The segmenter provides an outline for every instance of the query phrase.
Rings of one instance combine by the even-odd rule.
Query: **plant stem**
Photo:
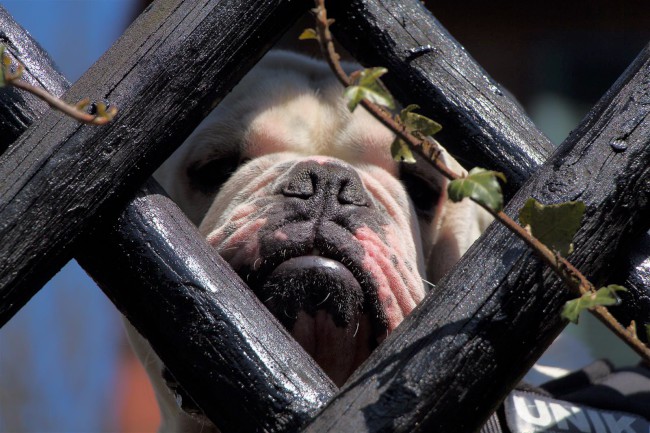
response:
[[[97,115],[90,114],[82,110],[83,106],[89,105],[86,101],[83,101],[76,106],[71,105],[51,94],[42,88],[34,86],[21,79],[24,69],[23,65],[18,63],[14,72],[10,72],[11,62],[10,57],[6,55],[2,46],[0,46],[0,72],[3,76],[5,85],[11,85],[26,91],[34,95],[44,101],[53,108],[58,110],[82,123],[97,125],[104,125],[111,121],[118,111],[115,107],[111,107],[107,110],[103,107],[99,109]]]
[[[117,112],[116,107],[110,107],[105,116],[93,115],[85,112],[72,105],[68,104],[62,100],[52,95],[43,89],[32,85],[20,79],[7,80],[7,83],[33,94],[44,101],[53,108],[58,110],[80,122],[87,124],[102,125],[109,123]]]
[[[481,202],[473,200],[533,249],[575,293],[581,295],[595,291],[595,287],[582,273],[563,257],[553,252],[530,233],[502,211],[496,211]],[[364,98],[361,103],[364,108],[380,122],[408,144],[411,149],[421,155],[438,171],[449,180],[455,180],[463,178],[449,169],[438,157],[441,151],[437,148],[433,154],[424,154],[422,141],[409,133],[404,125],[396,122],[390,114],[377,105]],[[334,21],[327,18],[327,13],[323,0],[315,0],[316,7],[313,11],[316,17],[316,23],[319,43],[324,56],[327,62],[340,82],[346,87],[351,86],[351,80],[339,63],[340,57],[335,49],[329,26]],[[643,358],[646,363],[650,364],[650,349],[635,335],[620,324],[609,312],[605,307],[600,306],[589,310],[596,317]],[[437,146],[434,142],[429,144]]]

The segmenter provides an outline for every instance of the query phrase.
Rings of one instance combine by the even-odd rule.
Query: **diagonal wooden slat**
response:
[[[150,343],[175,378],[206,415],[224,432],[255,431],[275,432],[296,431],[338,390],[324,373],[255,296],[222,258],[217,255],[173,202],[160,193],[160,187],[152,180],[129,204],[115,225],[105,227],[87,240],[86,248],[79,251],[77,259],[82,266],[98,283],[119,309]]]
[[[234,272],[208,245],[178,207],[160,193],[155,181],[149,180],[147,189],[141,189],[116,221],[109,221],[96,230],[94,236],[85,236],[75,255],[81,264],[101,286],[121,312],[126,315],[157,351],[167,367],[208,417],[224,431],[277,431],[296,430],[337,390],[324,373],[254,296]],[[26,32],[0,6],[0,29],[12,29],[6,41],[12,48],[12,54],[30,69],[30,80],[44,84],[51,93],[58,95],[70,87],[42,50],[32,50],[36,45]],[[13,124],[0,126],[0,137],[7,130],[19,133],[47,109],[44,105],[16,93],[9,93],[0,98],[0,118],[12,120]]]
[[[628,325],[633,319],[637,325],[639,338],[647,344],[650,343],[650,331],[644,330],[642,325],[649,323],[650,313],[650,233],[645,233],[636,241],[630,245],[630,253],[621,257],[610,266],[615,270],[610,282],[622,282],[629,291],[620,293],[621,305],[611,309],[612,314],[623,324]]]
[[[395,1],[387,0],[353,0],[344,2],[327,1],[328,15],[335,19],[332,31],[339,42],[360,62],[369,66],[386,66],[390,72],[381,78],[403,104],[420,104],[423,113],[442,124],[444,129],[435,136],[444,146],[468,165],[503,170],[508,180],[505,189],[506,198],[511,197],[535,169],[540,166],[552,151],[554,146],[535,126],[522,109],[475,61],[418,0]]]
[[[5,323],[72,255],[72,246],[79,234],[92,227],[94,217],[99,213],[117,215],[127,198],[179,144],[279,36],[309,5],[301,0],[230,0],[208,1],[157,0],[136,20],[116,43],[66,94],[66,100],[75,101],[87,96],[96,99],[107,99],[121,109],[118,117],[106,127],[83,126],[55,111],[47,115],[24,134],[0,159],[0,272],[0,325]]]
[[[59,95],[70,86],[62,75],[52,64],[47,54],[25,31],[21,26],[14,21],[9,13],[0,4],[0,44],[5,46],[6,52],[13,59],[19,58],[25,67],[23,79],[33,85],[45,88],[51,93]],[[47,104],[34,96],[8,86],[0,91],[0,127],[3,131],[0,135],[0,156],[8,146],[18,138],[31,123],[47,110]],[[17,106],[21,107],[19,110],[13,109]]]
[[[508,181],[504,186],[506,198],[512,196],[551,153],[554,147],[527,117],[520,105],[505,93],[418,0],[391,1],[387,0],[353,0],[348,2],[328,2],[328,13],[336,19],[332,30],[338,39],[359,61],[368,66],[386,65],[391,73],[382,78],[390,89],[404,104],[417,103],[422,106],[422,112],[442,123],[443,129],[436,137],[470,167],[475,166],[489,167],[505,173]],[[646,323],[650,306],[650,284],[647,285],[650,265],[650,237],[645,236],[629,249],[634,252],[634,259],[619,270],[613,280],[631,289],[622,295],[624,307],[613,309],[612,313],[626,326],[632,319],[639,323]]]
[[[452,270],[392,335],[379,347],[326,407],[303,431],[310,432],[375,432],[418,431],[465,432],[476,431],[542,352],[566,324],[558,314],[568,297],[567,288],[524,245],[503,227],[493,224]],[[588,205],[583,225],[574,239],[577,250],[568,258],[596,284],[611,272],[610,263],[623,254],[628,243],[648,229],[650,213],[650,109],[646,86],[650,79],[650,44],[594,108],[580,126],[513,198],[506,211],[513,216],[530,195],[545,203],[580,199]],[[623,140],[628,148],[622,152],[614,149],[611,144]]]

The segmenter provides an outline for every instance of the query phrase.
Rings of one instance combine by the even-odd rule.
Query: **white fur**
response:
[[[372,199],[386,209],[394,239],[400,245],[388,245],[414,267],[409,281],[414,281],[405,293],[396,295],[402,308],[393,318],[395,326],[424,295],[426,286],[421,280],[436,281],[447,272],[490,222],[490,216],[468,200],[454,204],[445,199],[446,181],[438,175],[429,176],[429,181],[438,185],[442,192],[432,221],[417,216],[410,199],[399,180],[399,165],[392,160],[389,149],[394,136],[360,107],[350,114],[342,100],[342,89],[324,63],[291,53],[275,51],[266,56],[201,124],[180,148],[158,170],[156,177],[172,197],[209,240],[222,239],[221,230],[228,224],[232,215],[244,209],[252,196],[263,190],[255,183],[266,175],[271,178],[279,163],[316,157],[343,163],[357,171]],[[215,426],[207,425],[204,417],[191,417],[181,412],[160,376],[162,363],[142,338],[130,328],[133,343],[153,382],[161,408],[164,421],[160,431],[209,431]],[[187,168],[196,162],[234,153],[251,160],[240,168],[215,196],[194,190],[188,177]],[[460,173],[464,170],[446,151],[442,157],[452,169]]]

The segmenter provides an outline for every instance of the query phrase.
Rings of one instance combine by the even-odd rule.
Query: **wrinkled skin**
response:
[[[342,90],[325,64],[291,53],[274,51],[265,57],[221,103],[155,175],[171,196],[196,224],[209,243],[226,260],[338,386],[343,384],[348,377],[424,297],[428,281],[436,282],[453,265],[488,223],[489,217],[469,201],[453,204],[446,200],[446,181],[417,164],[401,165],[392,160],[390,151],[393,135],[360,107],[350,114],[342,100]],[[131,331],[134,346],[141,359],[156,359],[147,365],[164,417],[163,431],[206,431],[205,419],[180,412],[160,375],[164,368],[147,344]],[[448,154],[442,153],[446,163],[459,174],[464,170]]]

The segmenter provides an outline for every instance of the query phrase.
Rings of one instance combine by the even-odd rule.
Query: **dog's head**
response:
[[[394,329],[425,295],[427,281],[437,281],[460,256],[483,228],[488,218],[470,202],[452,204],[446,200],[446,181],[420,164],[398,164],[391,157],[392,134],[360,107],[350,114],[342,98],[343,90],[324,63],[286,52],[269,53],[218,106],[184,144],[160,169],[156,176],[179,205],[199,227],[205,237],[339,386],[387,334]],[[462,169],[447,153],[442,153],[446,163],[459,173]]]

